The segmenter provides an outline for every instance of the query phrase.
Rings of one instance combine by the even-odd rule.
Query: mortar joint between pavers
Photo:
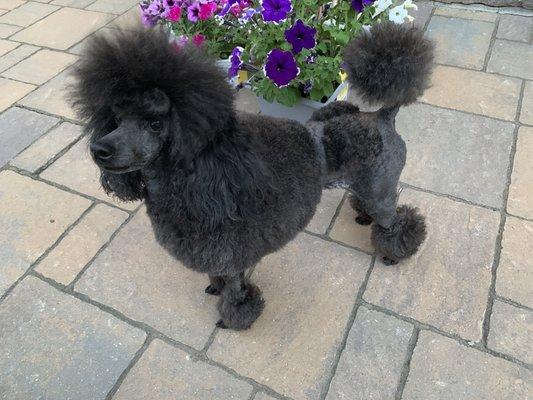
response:
[[[370,252],[368,251],[355,246],[344,243],[331,238],[331,237],[306,230],[303,230],[302,233],[312,236],[327,242],[360,252],[367,255],[372,256],[374,255],[374,252]]]
[[[110,236],[108,240],[101,246],[91,259],[87,262],[70,283],[66,286],[68,289],[73,291],[75,285],[87,270],[91,266],[94,261],[111,243],[118,234],[132,219],[135,216],[142,206],[142,204],[135,209],[128,216]]]
[[[343,206],[345,201],[347,201],[348,197],[348,192],[346,191],[345,190],[341,200],[337,206],[337,207],[333,216],[331,219],[329,224],[324,234],[322,235],[329,238],[330,233],[333,228]]]
[[[483,64],[482,71],[485,72],[487,71],[488,64],[492,55],[493,49],[496,39],[498,28],[499,28],[500,16],[501,15],[497,14],[496,19],[493,24],[493,30],[491,38],[489,45],[489,47],[485,56]]]
[[[515,301],[506,297],[499,295],[496,292],[493,299],[506,303],[515,307],[518,308],[531,312],[533,312],[533,308],[531,307]]]
[[[361,305],[371,310],[378,311],[401,320],[409,323],[421,330],[425,330],[446,337],[455,341],[461,345],[466,347],[475,349],[479,351],[505,360],[533,371],[532,366],[511,356],[501,353],[495,351],[482,345],[481,341],[470,341],[460,337],[459,335],[447,332],[428,324],[400,314],[380,306],[368,302],[363,299]]]
[[[33,273],[36,267],[42,260],[46,258],[51,251],[56,248],[59,244],[68,234],[76,226],[80,223],[80,222],[95,206],[93,201],[80,215],[77,219],[66,228],[52,245],[47,248],[28,268],[0,297],[0,305],[9,295],[20,282],[27,276]]]
[[[152,334],[147,334],[145,341],[135,354],[132,359],[127,366],[122,372],[113,386],[106,396],[104,400],[111,400],[117,392],[123,382],[126,378],[130,370],[134,367],[145,352],[148,347],[154,338]]]
[[[357,313],[362,303],[362,298],[369,281],[376,262],[376,256],[373,256],[368,267],[365,277],[358,290],[357,296],[344,330],[341,342],[335,354],[334,360],[329,372],[322,390],[319,396],[319,400],[324,400],[327,396],[333,379],[337,371],[338,366],[343,353],[346,347],[349,335],[357,316]]]
[[[72,296],[83,302],[91,305],[131,326],[143,331],[147,334],[189,354],[192,360],[200,361],[216,367],[225,371],[237,379],[246,382],[260,391],[264,391],[271,396],[281,400],[293,400],[288,397],[281,395],[271,388],[259,383],[248,377],[243,376],[226,366],[210,359],[201,353],[201,351],[190,346],[173,339],[147,324],[143,322],[134,320],[121,312],[109,306],[99,302],[82,293],[72,290],[67,290],[66,286],[60,284],[32,269],[30,275],[34,276],[62,292]]]
[[[395,395],[395,400],[401,400],[403,393],[410,371],[410,366],[413,354],[418,340],[420,329],[413,325],[413,331],[407,347],[406,353]]]

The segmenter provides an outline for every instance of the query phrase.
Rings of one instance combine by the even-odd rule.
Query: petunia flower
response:
[[[206,39],[204,35],[200,34],[197,34],[192,37],[192,41],[197,47],[201,47],[204,43]]]
[[[167,13],[167,17],[169,21],[174,22],[175,22],[181,19],[182,10],[180,7],[174,6],[174,7],[170,9]]]
[[[393,8],[389,10],[389,20],[397,24],[402,24],[404,21],[407,16],[408,18],[408,13],[406,9],[402,6],[401,5]]]
[[[262,14],[264,21],[277,22],[275,23],[282,21],[286,19],[288,13],[292,11],[292,7],[291,0],[262,0],[261,4],[262,8]]]
[[[302,20],[297,20],[293,27],[285,31],[285,37],[288,43],[292,44],[293,52],[297,55],[303,48],[310,49],[314,48],[316,44],[315,37],[316,32],[317,32],[315,28],[305,25]]]
[[[264,72],[267,77],[273,81],[276,86],[281,87],[287,86],[293,79],[297,77],[300,71],[292,53],[288,51],[283,51],[279,49],[274,49],[267,54],[267,61],[264,68]]]
[[[416,4],[414,4],[412,0],[407,0],[401,5],[406,9],[411,9],[418,10],[418,8]]]
[[[194,3],[190,5],[187,9],[187,14],[188,20],[195,23],[199,20],[200,8],[200,3],[198,2],[194,2]]]
[[[375,17],[380,14],[392,5],[392,0],[378,0],[373,3],[374,7],[375,5],[375,10],[373,16],[372,14],[372,18],[376,18]]]
[[[227,0],[226,4],[223,5],[222,9],[219,13],[218,16],[224,18],[226,15],[230,10],[232,6],[236,3],[238,3],[238,0]],[[222,5],[222,2],[221,3]]]
[[[351,4],[354,9],[359,13],[363,11],[364,7],[373,3],[373,1],[371,0],[352,0]]]
[[[228,70],[228,76],[230,79],[238,75],[239,70],[242,65],[243,65],[243,61],[241,60],[241,56],[244,49],[241,47],[237,47],[233,49],[233,50],[230,57],[230,62],[231,64]]]
[[[201,20],[205,20],[209,19],[213,15],[217,8],[217,4],[214,2],[210,2],[208,3],[202,4],[200,5],[199,18]]]

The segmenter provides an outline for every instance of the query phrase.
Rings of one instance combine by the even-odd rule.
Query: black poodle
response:
[[[360,35],[347,50],[345,60],[352,84],[369,100],[382,101],[386,106],[375,114],[365,114],[349,103],[339,102],[317,111],[307,127],[295,121],[235,112],[234,92],[227,83],[223,73],[209,57],[192,48],[177,50],[169,44],[167,35],[159,29],[119,32],[111,36],[96,36],[89,44],[75,71],[76,82],[72,91],[72,100],[90,135],[91,153],[101,172],[101,183],[106,191],[125,201],[144,200],[158,241],[171,254],[191,269],[209,274],[208,294],[221,295],[218,307],[221,318],[217,325],[238,330],[248,329],[261,313],[264,305],[260,290],[246,279],[245,273],[267,254],[277,251],[304,229],[312,217],[325,186],[346,185],[354,195],[353,204],[359,213],[359,222],[375,221],[373,238],[376,249],[389,259],[395,261],[413,254],[425,237],[424,219],[407,206],[396,209],[396,186],[405,161],[405,145],[394,129],[394,117],[400,105],[414,101],[427,85],[431,46],[416,29],[386,25],[373,28],[371,35]]]

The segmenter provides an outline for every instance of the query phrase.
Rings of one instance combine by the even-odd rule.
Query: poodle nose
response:
[[[113,148],[109,144],[105,144],[98,142],[96,142],[91,144],[90,149],[96,161],[105,161],[110,159],[113,155]]]

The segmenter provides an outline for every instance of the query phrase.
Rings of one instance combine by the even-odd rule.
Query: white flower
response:
[[[371,18],[374,18],[380,14],[392,5],[392,0],[376,0],[373,4],[374,8],[375,6],[375,11]]]
[[[418,7],[414,4],[412,0],[406,0],[403,4],[402,6],[406,9],[411,9],[418,10]]]
[[[397,24],[402,24],[404,21],[407,16],[408,18],[408,13],[406,9],[402,6],[397,6],[389,10],[389,20]]]

